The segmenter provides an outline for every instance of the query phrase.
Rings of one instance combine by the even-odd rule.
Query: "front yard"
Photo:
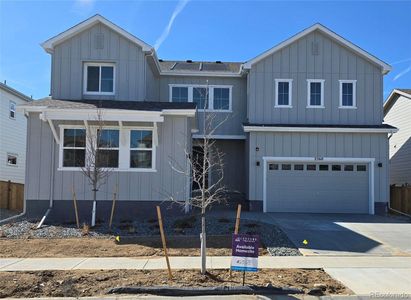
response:
[[[78,230],[74,224],[54,225],[46,225],[39,229],[34,229],[38,223],[28,220],[20,221],[0,226],[0,257],[112,257],[163,256],[162,247],[157,219],[143,219],[115,224],[110,231],[107,224],[99,223],[95,228],[91,229],[84,226]],[[199,238],[200,228],[200,217],[191,216],[180,218],[164,218],[164,227],[170,256],[200,256],[200,242]],[[297,248],[279,228],[270,224],[245,220],[241,220],[240,227],[240,233],[257,234],[261,237],[260,255],[289,256],[301,255]],[[210,216],[207,220],[207,239],[208,255],[219,256],[231,256],[231,235],[234,230],[235,219],[230,218],[219,218]],[[120,243],[115,242],[115,236],[120,236]]]

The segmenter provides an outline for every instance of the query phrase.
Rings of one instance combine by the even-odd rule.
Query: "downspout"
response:
[[[37,229],[41,228],[41,227],[49,214],[53,207],[54,184],[54,180],[55,160],[55,146],[54,137],[52,140],[52,144],[51,163],[50,178],[49,183],[50,181],[49,196],[49,207],[39,223],[36,228]]]

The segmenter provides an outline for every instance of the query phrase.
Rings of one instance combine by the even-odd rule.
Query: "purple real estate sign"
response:
[[[238,271],[249,271],[254,272],[258,271],[258,258],[259,240],[259,236],[257,235],[233,234],[232,239],[232,256],[231,269]]]

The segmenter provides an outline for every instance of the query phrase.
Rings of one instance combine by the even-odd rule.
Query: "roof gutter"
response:
[[[398,132],[398,128],[354,128],[332,127],[291,127],[283,126],[279,127],[275,126],[251,126],[243,125],[244,132],[311,132],[334,133],[394,133]]]

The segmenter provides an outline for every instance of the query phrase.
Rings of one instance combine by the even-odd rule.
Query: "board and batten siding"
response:
[[[213,77],[199,77],[191,76],[193,77],[177,76],[161,76],[160,80],[159,93],[160,101],[170,101],[170,84],[204,85],[216,85],[232,85],[232,112],[209,112],[216,115],[213,120],[216,124],[223,123],[217,129],[214,134],[217,135],[238,135],[245,136],[242,126],[246,119],[246,101],[247,96],[246,83],[246,78]],[[198,112],[197,116],[199,133],[203,132],[204,113]]]
[[[54,99],[76,100],[81,99],[101,99],[143,101],[145,97],[145,69],[147,65],[142,48],[131,42],[106,26],[102,24],[97,24],[92,27],[55,46],[54,52],[52,56],[51,89],[51,94]],[[85,62],[107,62],[115,64],[115,96],[109,96],[83,95],[83,66]],[[103,37],[103,45],[102,49],[96,46],[99,35]]]
[[[400,95],[399,97],[385,116],[384,121],[389,124],[398,128],[400,130],[396,133],[394,133],[389,142],[390,146],[389,154],[390,160],[390,184],[394,184],[401,185],[406,183],[411,184],[411,99]]]
[[[253,132],[249,134],[249,147],[250,159],[248,167],[249,171],[249,200],[263,201],[263,157],[339,157],[362,158],[375,158],[375,202],[387,202],[389,199],[388,168],[388,143],[387,134],[348,133],[262,133],[255,133]],[[256,166],[256,162],[260,162],[260,166]],[[382,163],[382,167],[378,167],[378,163]],[[255,151],[257,146],[260,151]]]
[[[9,117],[9,108],[10,100],[17,104],[15,105],[27,104],[27,101],[20,98],[0,88],[0,181],[6,181],[10,180],[12,182],[24,184],[25,180],[26,147],[26,141],[27,123],[26,118],[23,113],[16,111],[14,120]],[[17,166],[12,166],[8,165],[7,158],[8,153],[12,154],[17,156]]]
[[[118,200],[125,201],[161,201],[172,195],[177,199],[185,199],[188,185],[187,178],[173,171],[169,164],[170,157],[181,166],[186,166],[185,151],[181,148],[192,143],[188,140],[190,130],[189,123],[186,117],[166,116],[163,123],[158,123],[158,136],[159,144],[156,150],[156,172],[142,172],[112,171],[106,183],[97,194],[97,199],[111,201],[116,184],[118,184]],[[59,147],[54,141],[52,133],[48,124],[40,120],[38,114],[31,113],[28,120],[29,124],[28,142],[30,146],[27,167],[27,177],[31,179],[27,182],[25,195],[27,200],[48,200],[50,193],[50,184],[54,185],[53,201],[66,200],[72,200],[72,187],[74,186],[78,200],[92,200],[91,187],[81,171],[58,171]],[[51,179],[51,159],[54,146],[55,177]]]
[[[250,123],[304,124],[337,124],[374,125],[381,124],[383,117],[382,105],[383,101],[383,76],[379,67],[339,44],[318,31],[315,31],[253,65],[250,71],[249,76],[248,117]],[[356,90],[357,109],[339,109],[339,80],[357,80]],[[307,79],[324,79],[324,98],[325,108],[307,108]],[[292,86],[292,108],[275,108],[275,79],[293,79]],[[318,44],[318,55],[312,55],[313,42]]]

